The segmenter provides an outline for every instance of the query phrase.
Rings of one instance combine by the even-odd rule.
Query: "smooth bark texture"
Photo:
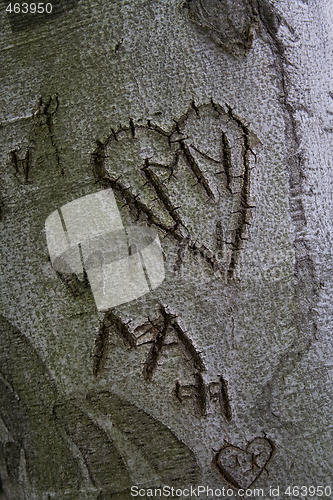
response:
[[[5,14],[3,5],[1,45],[4,82],[1,97],[1,223],[0,458],[0,475],[8,499],[130,499],[130,487],[209,485],[216,488],[262,488],[269,499],[269,486],[330,486],[332,479],[332,349],[330,339],[332,320],[332,139],[333,122],[332,53],[333,9],[330,0],[198,0],[54,1],[56,15],[31,18]],[[113,189],[124,224],[150,225],[158,230],[165,257],[166,278],[161,286],[145,296],[102,313],[97,311],[87,279],[54,271],[49,260],[44,225],[46,218],[65,203],[103,189]]]

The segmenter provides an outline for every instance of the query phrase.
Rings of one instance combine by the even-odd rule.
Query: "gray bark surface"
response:
[[[201,484],[216,488],[263,488],[268,499],[269,486],[332,486],[332,253],[333,9],[330,0],[226,0],[169,0],[66,1],[55,3],[56,15],[32,18],[2,12],[1,65],[4,70],[1,98],[1,208],[0,475],[8,500],[33,499],[128,499],[132,485],[185,487]],[[46,218],[62,205],[85,195],[112,188],[124,223],[155,227],[159,233],[165,258],[166,279],[160,287],[145,296],[102,313],[97,311],[88,283],[73,275],[56,273],[49,260],[44,227]]]

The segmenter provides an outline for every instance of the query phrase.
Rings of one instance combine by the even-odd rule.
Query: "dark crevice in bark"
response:
[[[242,176],[243,180],[240,195],[240,205],[238,219],[236,228],[234,232],[234,238],[232,244],[233,247],[228,271],[228,278],[232,279],[234,274],[238,257],[242,244],[242,242],[245,238],[246,225],[249,225],[249,209],[256,207],[249,205],[250,191],[250,170],[249,155],[252,151],[250,146],[249,131],[248,127],[236,116],[231,108],[227,106],[229,115],[238,125],[242,132],[244,142],[243,147],[243,171]]]
[[[183,225],[180,217],[177,213],[177,209],[181,207],[174,207],[170,199],[167,194],[167,191],[159,179],[157,175],[154,174],[150,168],[150,163],[147,158],[145,161],[144,167],[141,169],[144,174],[146,178],[148,183],[152,185],[158,197],[169,214],[176,224]]]
[[[39,108],[38,113],[38,117],[44,117],[45,122],[52,147],[54,151],[55,156],[57,165],[59,168],[62,175],[64,175],[64,169],[62,165],[59,150],[56,141],[54,127],[54,116],[58,110],[59,106],[59,99],[58,94],[46,97],[47,99],[40,98],[38,105]]]
[[[232,417],[232,413],[229,395],[228,392],[228,381],[223,378],[223,376],[220,377],[221,389],[221,405],[225,418],[229,421],[231,421]]]
[[[200,154],[201,156],[214,163],[220,165],[221,163],[220,161],[215,159],[215,158],[210,157],[209,155],[204,152],[200,151],[197,147],[192,144],[190,146],[192,150],[193,150]],[[219,172],[216,173],[216,174],[217,175]]]
[[[107,356],[108,345],[109,339],[109,331],[103,320],[100,325],[98,333],[95,341],[93,357],[93,376],[97,377],[104,365],[105,360]]]
[[[208,181],[205,177],[198,164],[191,153],[190,148],[181,140],[180,146],[188,165],[195,176],[199,184],[203,187],[207,194],[209,198],[215,201],[215,196],[210,187]]]
[[[131,134],[133,139],[135,136],[136,131],[135,130],[135,126],[132,118],[130,118],[129,123]]]
[[[174,270],[175,272],[180,271],[185,258],[186,252],[186,250],[189,244],[188,241],[189,240],[185,238],[182,242],[180,242],[177,252],[177,257],[176,261],[174,265]]]
[[[22,158],[19,157],[19,149],[15,149],[10,152],[11,162],[14,168],[16,178],[21,182],[20,177],[23,183],[29,183],[29,175],[32,165],[32,158],[31,149],[28,147],[26,150],[25,156]]]
[[[120,49],[122,44],[123,44],[124,39],[122,37],[115,45],[114,50],[114,54],[117,54],[118,53]]]
[[[222,163],[226,180],[226,186],[228,191],[232,194],[231,185],[231,175],[232,169],[231,154],[231,150],[229,142],[226,134],[222,131],[221,137],[222,145]]]
[[[128,327],[128,323],[124,323],[122,319],[118,316],[111,310],[108,310],[105,314],[103,321],[105,327],[109,330],[115,330],[115,331],[123,341],[125,346],[131,348],[135,348],[137,344],[135,336]]]
[[[216,224],[215,235],[216,245],[218,253],[218,255],[222,255],[224,247],[224,240],[223,233],[223,229],[221,221],[218,221]]]
[[[78,276],[71,272],[68,273],[56,271],[57,276],[59,277],[62,282],[73,296],[76,297],[82,295],[86,293],[91,293],[88,277],[86,272],[84,269],[83,274],[83,278],[81,281]]]
[[[195,400],[198,411],[198,412],[201,416],[205,416],[207,413],[207,399],[206,388],[202,375],[200,371],[195,372],[195,381],[194,390]]]
[[[248,0],[251,8],[253,16],[260,21],[271,38],[277,40],[277,34],[282,20],[281,16],[277,13],[272,5],[266,0]],[[259,34],[261,28],[259,25]]]
[[[170,323],[168,317],[164,317],[162,328],[153,325],[151,331],[153,335],[152,341],[152,345],[149,351],[144,365],[143,372],[144,379],[147,381],[151,380],[155,371],[157,367],[158,360],[160,356],[163,347]]]

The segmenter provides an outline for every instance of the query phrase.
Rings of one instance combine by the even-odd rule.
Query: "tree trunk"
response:
[[[2,3],[2,67],[7,70],[2,94],[1,153],[2,298],[0,360],[0,474],[7,499],[127,499],[160,486],[179,488],[202,485],[220,490],[226,499],[239,489],[250,489],[253,497],[272,498],[280,487],[279,498],[298,496],[293,487],[323,487],[327,490],[301,490],[303,497],[330,498],[331,470],[332,350],[329,335],[333,309],[329,300],[332,288],[332,170],[332,38],[333,12],[330,0],[182,0],[88,1],[53,1],[53,14],[6,13]],[[153,227],[158,233],[164,255],[165,279],[159,287],[131,301],[99,312],[87,277],[59,271],[50,262],[44,223],[49,215],[67,203],[105,189],[113,191],[124,226]]]

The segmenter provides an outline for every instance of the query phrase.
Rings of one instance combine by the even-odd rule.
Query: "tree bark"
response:
[[[178,488],[203,485],[230,492],[248,488],[257,497],[272,497],[271,486],[283,492],[292,487],[323,486],[327,490],[307,490],[305,497],[331,498],[331,470],[332,350],[329,333],[333,317],[332,296],[332,90],[333,9],[329,0],[190,0],[53,1],[53,15],[6,14],[2,4],[2,66],[6,71],[1,99],[1,228],[2,232],[0,378],[0,475],[7,499],[129,499],[134,486],[151,489],[162,485]],[[159,288],[135,300],[98,313],[87,279],[55,271],[50,262],[45,235],[45,218],[68,202],[104,189],[113,189],[124,225],[152,226],[158,231],[165,259],[165,280]]]

